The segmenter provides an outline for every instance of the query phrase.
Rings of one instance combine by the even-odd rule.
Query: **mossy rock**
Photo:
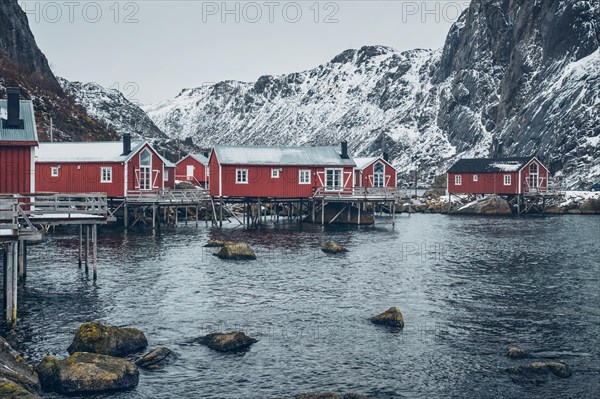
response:
[[[82,323],[75,336],[73,342],[68,349],[69,354],[77,352],[88,352],[102,354],[112,356],[124,356],[141,351],[148,345],[147,339],[141,330],[133,328],[124,328],[107,326],[98,322]]]
[[[0,399],[40,399],[42,398],[38,395],[29,391],[22,386],[10,380],[0,377]]]
[[[378,325],[383,325],[402,328],[404,327],[404,322],[402,313],[398,307],[392,307],[384,312],[370,319],[371,322]]]
[[[40,388],[38,377],[33,367],[28,364],[10,345],[4,338],[0,337],[0,379],[11,381],[16,385],[20,386],[30,392],[37,392]],[[10,384],[6,385],[6,390],[10,391]]]
[[[256,259],[256,255],[250,246],[246,243],[231,243],[227,242],[221,249],[218,253],[213,254],[221,259],[240,260],[252,260]]]
[[[331,254],[336,254],[348,252],[348,250],[344,247],[332,241],[328,241],[324,243],[323,243],[321,247],[321,250],[326,253]]]
[[[507,350],[506,355],[507,357],[512,358],[525,358],[529,357],[529,353],[525,350],[521,348],[517,347],[512,347]]]
[[[142,357],[136,361],[136,366],[146,369],[154,370],[162,368],[168,364],[175,356],[173,352],[169,349],[165,347],[158,347],[151,351],[146,354]]]
[[[248,336],[242,332],[230,332],[226,333],[212,333],[198,339],[198,342],[214,350],[222,352],[230,352],[241,351],[249,348],[254,343],[258,342],[257,340]]]
[[[40,363],[36,368],[43,390],[52,391],[67,395],[95,393],[130,389],[136,387],[139,381],[139,372],[136,366],[125,359],[92,353],[76,352],[66,359],[62,360],[47,356]]]
[[[566,364],[558,362],[532,362],[524,365],[517,366],[509,368],[505,370],[512,376],[513,381],[523,383],[529,383],[537,385],[549,381],[551,374],[559,378],[567,378],[571,376],[572,372]]]

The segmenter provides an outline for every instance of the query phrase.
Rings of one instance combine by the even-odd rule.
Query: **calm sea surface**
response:
[[[149,232],[101,229],[99,235],[99,277],[96,284],[77,267],[76,230],[57,231],[41,244],[30,248],[27,286],[19,290],[19,326],[11,341],[34,363],[46,354],[63,357],[79,324],[94,319],[111,325],[132,325],[145,331],[151,346],[164,345],[179,353],[179,359],[161,371],[141,371],[139,386],[134,391],[100,396],[116,398],[268,398],[315,391],[359,392],[375,398],[599,398],[600,382],[600,218],[573,216],[537,218],[501,218],[449,217],[445,215],[400,216],[394,229],[382,218],[374,228],[324,228],[287,222],[248,231],[231,225],[222,230],[193,226],[165,229],[155,238]],[[533,352],[535,359],[565,361],[574,371],[570,379],[553,379],[539,386],[515,384],[502,370],[524,362],[503,356],[508,346],[521,346]],[[191,341],[210,332],[236,329],[260,340],[245,354],[219,354]],[[249,241],[259,260],[247,262],[222,261],[211,255],[215,250],[202,247],[210,238]],[[400,306],[407,324],[402,332],[371,325],[368,318],[392,306]],[[348,247],[350,252],[340,256],[327,255],[318,250],[321,242],[330,238]]]

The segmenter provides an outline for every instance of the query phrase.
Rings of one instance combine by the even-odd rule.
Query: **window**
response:
[[[248,169],[236,169],[236,184],[247,184],[248,182]]]
[[[504,185],[506,186],[511,185],[511,175],[504,175]]]
[[[474,182],[478,182],[478,175],[473,175],[473,180]]]
[[[277,168],[273,168],[272,170],[271,168],[271,178],[279,178],[280,171],[281,170]]]
[[[299,184],[311,184],[311,171],[309,170],[300,170],[299,173]]]
[[[169,181],[169,170],[165,169],[164,171],[163,180],[164,182]]]
[[[101,183],[111,183],[112,181],[112,167],[102,167],[101,170]]]
[[[186,168],[186,176],[189,177],[193,177],[194,175],[194,166],[192,165],[187,165]]]
[[[151,166],[151,157],[150,150],[149,152],[146,148],[140,155],[140,165],[143,166]]]
[[[58,177],[59,175],[59,167],[51,167],[51,176],[54,177]]]
[[[379,162],[374,165],[373,186],[376,187],[384,187],[385,169],[384,164],[380,162]]]
[[[455,178],[455,185],[462,185],[462,176],[460,175],[456,175]]]

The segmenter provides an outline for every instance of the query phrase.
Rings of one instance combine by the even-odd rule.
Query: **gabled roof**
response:
[[[194,159],[205,166],[208,166],[209,162],[209,159],[205,156],[201,154],[189,153],[191,154],[189,154],[177,162],[177,164],[178,164],[188,157],[190,157]]]
[[[24,129],[7,129],[3,128],[3,125],[0,121],[0,142],[38,142],[37,128],[36,128],[33,104],[31,100],[20,100],[20,117],[24,122]],[[0,119],[7,119],[7,100],[5,99],[0,100]]]
[[[214,153],[221,164],[232,165],[287,165],[310,166],[356,166],[352,157],[345,159],[342,158],[338,147],[295,147],[273,146],[227,146],[219,145],[214,147]]]
[[[361,170],[364,169],[374,162],[381,157],[357,157],[359,158],[354,158],[356,164],[356,168]]]
[[[46,142],[40,143],[36,154],[37,162],[54,162],[58,163],[79,162],[126,162],[136,154],[148,142],[142,141],[132,141],[132,151],[127,155],[123,155],[123,143],[119,141],[111,142],[56,142],[50,143]],[[167,167],[174,167],[176,166],[155,151],[156,154]]]
[[[512,172],[517,172],[529,163],[529,162],[536,157],[531,156],[529,157],[497,158],[462,159],[456,162],[448,171],[448,173],[489,173]]]

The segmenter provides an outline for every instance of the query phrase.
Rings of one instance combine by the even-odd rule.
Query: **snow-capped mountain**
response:
[[[600,177],[600,21],[600,8],[596,0],[480,0],[472,3],[450,30],[444,47],[440,50],[415,50],[402,53],[388,47],[370,46],[343,52],[329,62],[311,70],[280,76],[263,76],[253,83],[226,81],[211,86],[184,90],[174,99],[143,107],[159,128],[173,137],[192,138],[197,145],[206,146],[218,143],[245,144],[331,144],[346,139],[355,155],[371,155],[387,150],[401,171],[409,173],[418,168],[431,179],[460,157],[536,154],[572,188]]]

